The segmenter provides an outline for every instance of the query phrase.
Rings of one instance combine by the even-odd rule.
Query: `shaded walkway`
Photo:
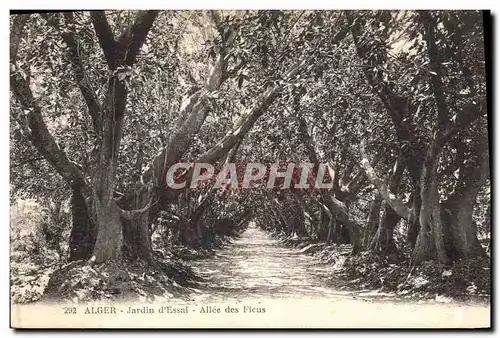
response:
[[[346,282],[336,278],[332,267],[325,264],[319,264],[313,256],[301,253],[298,249],[284,247],[279,241],[260,229],[250,226],[239,238],[212,257],[189,262],[194,270],[206,279],[203,286],[195,292],[188,304],[198,309],[202,306],[219,304],[223,307],[250,305],[258,307],[266,307],[270,316],[246,316],[236,327],[246,326],[251,327],[389,327],[486,327],[490,325],[490,304],[467,304],[456,302],[443,303],[399,298],[394,295],[365,290],[351,291],[341,291]],[[214,327],[228,327],[229,323],[227,315],[200,318],[210,318],[209,324]],[[169,303],[175,302],[172,298]]]
[[[209,280],[204,291],[210,299],[217,300],[248,298],[317,297],[323,297],[327,295],[346,295],[347,293],[335,292],[326,285],[331,284],[327,279],[331,278],[332,268],[327,265],[318,264],[312,256],[302,254],[296,249],[285,247],[265,232],[251,225],[237,240],[211,258],[190,262],[190,264],[197,273]]]

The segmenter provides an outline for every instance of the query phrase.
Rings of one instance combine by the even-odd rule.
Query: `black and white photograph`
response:
[[[134,10],[10,11],[9,160],[10,326],[15,329],[52,328],[261,329],[491,328],[492,226],[492,14],[486,10],[310,10],[272,9]]]

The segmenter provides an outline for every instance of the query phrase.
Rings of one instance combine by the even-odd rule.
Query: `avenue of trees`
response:
[[[387,254],[410,248],[412,265],[432,260],[443,264],[485,255],[477,235],[490,232],[490,186],[484,26],[483,13],[475,11],[96,11],[11,15],[10,86],[11,197],[34,198],[59,212],[63,201],[69,201],[71,225],[68,258],[97,264],[123,257],[155,264],[153,237],[162,235],[166,241],[197,248],[246,225],[251,219],[267,230],[327,243],[351,243],[353,255],[366,250]],[[281,189],[170,189],[164,180],[168,168],[179,161],[210,163],[219,169],[225,162],[300,163],[328,163],[333,188],[317,190]],[[192,169],[182,173],[188,179]]]

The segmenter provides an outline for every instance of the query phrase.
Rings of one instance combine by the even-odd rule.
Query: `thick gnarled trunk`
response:
[[[120,257],[123,243],[122,225],[119,210],[113,200],[102,200],[98,202],[94,201],[95,205],[94,210],[94,215],[97,226],[97,237],[92,255],[91,262],[98,264],[111,259],[116,259]]]
[[[125,251],[124,254],[133,260],[141,259],[149,263],[153,263],[153,255],[150,228],[150,216],[158,210],[157,205],[158,200],[154,201],[155,196],[152,194],[153,190],[143,185],[136,193],[133,204],[132,211],[128,212],[122,212],[122,227],[124,243],[123,247]]]
[[[477,238],[476,227],[472,218],[473,211],[478,192],[487,179],[488,169],[488,158],[486,137],[481,137],[474,149],[476,152],[471,159],[460,167],[460,175],[453,194],[446,201],[440,202],[438,193],[437,168],[442,147],[435,142],[432,146],[426,159],[421,181],[421,197],[422,201],[420,213],[420,230],[412,257],[413,265],[429,260],[435,260],[444,265],[461,258],[468,258],[483,255],[484,251]]]
[[[429,150],[424,161],[420,183],[421,208],[419,217],[420,229],[412,257],[413,264],[419,264],[425,261],[434,260],[443,264],[450,264],[451,260],[447,253],[445,245],[445,234],[443,221],[441,215],[440,199],[438,190],[437,171],[442,150],[443,144],[435,139],[430,146]]]
[[[472,217],[477,196],[480,190],[487,180],[489,175],[489,166],[488,145],[486,135],[480,135],[479,141],[474,148],[474,152],[467,162],[463,163],[460,169],[460,180],[457,184],[454,192],[447,200],[442,203],[444,221],[447,226],[450,233],[450,240],[453,246],[453,259],[469,258],[484,255],[485,253],[477,237],[477,229]]]
[[[96,231],[95,224],[91,217],[90,218],[89,208],[80,188],[78,187],[74,187],[72,193],[71,202],[72,222],[72,226],[69,241],[69,261],[81,260],[85,260],[90,258],[93,250],[96,238]]]

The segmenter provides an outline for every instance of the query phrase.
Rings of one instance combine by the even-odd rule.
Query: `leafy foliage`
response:
[[[432,260],[447,264],[456,262],[458,271],[485,254],[477,239],[489,249],[490,217],[490,187],[487,136],[486,83],[482,13],[475,11],[262,11],[117,11],[32,15],[19,27],[19,17],[12,17],[11,62],[11,226],[12,258],[18,264],[28,257],[27,267],[13,265],[13,285],[29,284],[38,291],[14,291],[20,301],[36,300],[46,283],[30,277],[66,263],[68,239],[94,238],[87,258],[99,256],[99,264],[127,247],[130,252],[108,266],[65,265],[53,277],[52,291],[80,299],[113,298],[113,290],[120,282],[109,276],[127,266],[125,258],[138,259],[123,276],[126,285],[120,294],[141,294],[134,287],[143,259],[153,266],[156,258],[163,262],[208,254],[242,232],[251,219],[261,227],[286,238],[285,244],[352,245],[352,253],[369,252],[347,261],[347,267],[377,286],[393,287],[407,271],[403,264]],[[165,170],[175,162],[194,162],[203,159],[219,169],[227,161],[237,163],[313,163],[316,172],[320,163],[328,163],[327,181],[333,184],[332,189],[237,189],[211,190],[209,185],[175,192],[165,186]],[[96,236],[117,239],[116,250],[104,248],[93,236],[77,236],[80,230],[86,235],[92,232],[69,214],[79,210],[71,197],[80,197],[85,220],[90,219],[98,230]],[[154,277],[159,268],[148,270],[150,280],[140,280],[145,289],[158,282],[166,293],[174,275],[185,268],[179,265],[162,277]],[[140,251],[117,234],[141,218],[142,234],[131,234],[129,238],[148,237]],[[439,248],[423,234],[432,233],[447,240]],[[33,210],[21,210],[27,199],[40,201]],[[28,275],[26,283],[15,278]],[[384,273],[384,281],[375,281]]]

